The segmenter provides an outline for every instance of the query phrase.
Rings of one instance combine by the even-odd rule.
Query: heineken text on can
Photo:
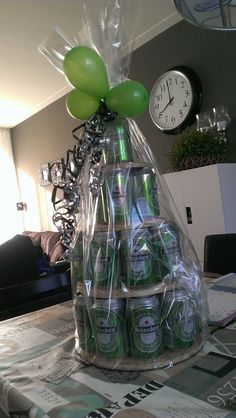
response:
[[[126,223],[129,217],[130,203],[130,168],[126,169],[115,169],[111,172],[107,174],[107,178],[105,179],[107,196],[107,201],[109,209],[109,218],[112,223]]]
[[[129,127],[127,119],[123,118],[117,118],[111,122],[107,122],[105,134],[107,140],[107,144],[104,150],[104,164],[112,164],[126,162],[132,162],[133,160],[131,145],[130,138]]]
[[[95,232],[92,240],[90,244],[90,272],[94,285],[98,287],[105,288],[115,288],[117,285],[118,276],[119,264],[117,249],[117,236],[116,232]]]
[[[162,352],[162,333],[160,323],[160,303],[158,298],[155,295],[150,297],[134,298],[129,299],[128,303],[129,327],[129,334],[131,346],[131,353],[134,357],[141,358],[148,358],[156,356]]]
[[[79,343],[80,348],[89,353],[93,352],[94,348],[94,339],[92,333],[92,329],[90,320],[89,309],[91,305],[91,301],[90,298],[85,297],[81,295],[75,298],[74,301],[73,311],[78,335]]]
[[[156,265],[154,252],[152,244],[152,237],[148,229],[144,229],[126,231],[122,232],[121,237],[121,250],[124,261],[123,265],[124,271],[124,275],[127,286],[132,288],[135,287],[143,287],[153,285],[160,279],[160,273],[159,273]]]
[[[162,311],[163,320],[163,324],[164,342],[166,347],[172,350],[180,348],[186,348],[192,345],[193,343],[195,331],[195,320],[194,303],[187,294],[183,291],[168,291],[164,296]]]
[[[132,220],[135,221],[136,219],[142,222],[151,218],[158,217],[160,212],[159,209],[158,196],[157,189],[156,176],[151,168],[143,168],[141,169],[135,169],[132,176],[133,201],[132,216]]]
[[[180,242],[179,235],[177,228],[173,222],[161,221],[155,227],[149,228],[153,236],[153,243],[155,248],[155,252],[160,266],[162,277],[169,273],[179,264],[181,256]]]
[[[124,324],[124,300],[118,299],[97,299],[93,306],[93,325],[95,340],[96,348],[99,354],[100,355],[105,358],[122,358],[126,353],[125,347]]]

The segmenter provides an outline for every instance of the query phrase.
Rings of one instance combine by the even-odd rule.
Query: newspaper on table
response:
[[[210,284],[208,288],[208,303],[209,309],[208,324],[223,327],[236,318],[236,273],[230,273],[213,280]]]
[[[236,326],[235,322],[222,329],[217,330],[209,339],[203,350],[199,354],[176,366],[159,370],[139,371],[122,371],[105,369],[83,364],[74,348],[74,323],[71,304],[69,302],[0,323],[0,416],[48,418],[68,417],[111,418],[126,418],[134,416],[138,418],[150,417],[159,418],[217,418],[235,418],[236,380],[236,348],[235,344],[236,334]]]

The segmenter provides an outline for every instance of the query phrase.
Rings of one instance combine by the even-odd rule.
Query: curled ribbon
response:
[[[59,184],[54,184],[52,196],[52,201],[54,209],[53,222],[62,235],[61,239],[62,245],[66,248],[65,257],[72,258],[73,254],[71,247],[71,243],[77,224],[77,216],[79,212],[81,193],[80,175],[84,166],[86,158],[89,157],[91,180],[88,186],[93,196],[96,197],[98,194],[103,182],[103,177],[99,165],[101,159],[102,153],[107,141],[104,135],[107,121],[112,121],[115,117],[115,113],[108,110],[103,103],[99,110],[87,121],[73,130],[72,134],[77,143],[72,150],[68,150],[66,154],[66,159],[61,159],[62,169]],[[62,197],[56,198],[59,191]]]

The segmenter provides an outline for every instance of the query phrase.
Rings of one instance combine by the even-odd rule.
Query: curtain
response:
[[[13,156],[10,132],[10,129],[4,128],[0,128],[0,244],[11,238],[18,233],[22,233],[23,228],[22,213],[17,211],[16,204],[20,199],[20,198],[14,161]]]

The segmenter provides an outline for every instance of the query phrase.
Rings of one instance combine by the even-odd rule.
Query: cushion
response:
[[[41,246],[41,238],[40,234],[36,234],[35,236],[30,236],[31,239],[34,246]]]
[[[16,235],[11,239],[0,245],[0,287],[4,287],[13,285],[29,281],[35,279],[38,275],[37,268],[37,264],[36,257],[33,244],[30,237],[22,235]]]
[[[23,234],[29,236],[34,246],[38,246],[41,245],[41,232],[24,231]]]
[[[41,246],[44,254],[47,254],[48,258],[49,261],[53,263],[56,261],[63,259],[63,247],[60,241],[60,238],[61,234],[59,232],[55,231],[46,231],[40,232],[28,231],[24,231],[24,233],[22,234],[29,236],[36,247]]]
[[[50,261],[50,262],[55,263],[56,261],[63,260],[63,251],[64,253],[63,247],[60,240],[55,245],[51,252]]]
[[[58,241],[59,243],[60,239],[60,232],[46,231],[41,233],[41,245],[45,253],[48,254],[50,261],[52,261],[51,259],[51,255],[54,248]]]

